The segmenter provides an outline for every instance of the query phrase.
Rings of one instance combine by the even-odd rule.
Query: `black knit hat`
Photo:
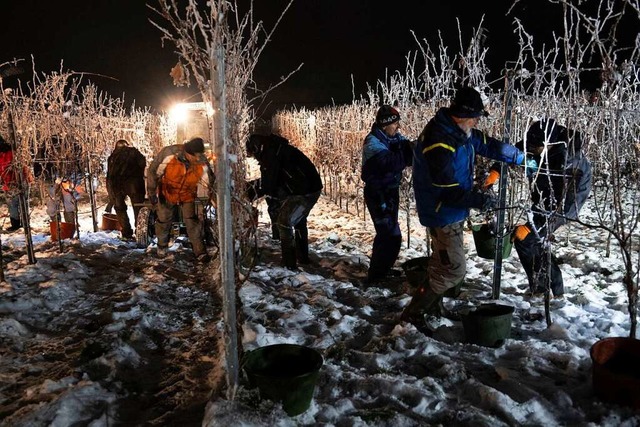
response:
[[[480,93],[471,87],[463,87],[457,91],[451,103],[450,110],[451,115],[460,118],[474,118],[483,116],[485,117],[490,114],[485,109]]]
[[[204,142],[202,138],[196,137],[188,141],[184,144],[184,151],[190,154],[193,155],[197,153],[204,153]]]
[[[382,105],[378,110],[376,116],[376,124],[381,127],[383,127],[396,122],[400,121],[400,114],[395,108],[388,105]]]

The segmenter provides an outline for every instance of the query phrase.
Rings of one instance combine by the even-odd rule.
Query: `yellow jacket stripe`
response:
[[[455,148],[453,146],[442,143],[437,143],[430,146],[424,148],[422,152],[424,154],[429,151],[436,148],[440,147],[452,151],[450,152],[455,152]]]

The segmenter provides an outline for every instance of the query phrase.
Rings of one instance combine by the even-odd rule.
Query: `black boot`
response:
[[[295,242],[296,254],[298,262],[302,264],[309,264],[310,262],[309,256],[308,239],[308,230],[306,227],[302,228],[295,228]]]
[[[295,247],[287,246],[282,246],[282,265],[286,268],[292,270],[296,270],[297,268],[296,252]]]
[[[275,240],[280,240],[280,232],[278,226],[274,224],[272,224],[272,239]]]
[[[293,227],[289,227],[279,226],[280,234],[280,242],[282,257],[282,265],[287,268],[291,270],[296,270],[297,268],[296,250],[295,245],[294,232]]]
[[[12,232],[17,230],[21,228],[22,226],[20,219],[10,218],[11,226],[6,229],[7,231]]]

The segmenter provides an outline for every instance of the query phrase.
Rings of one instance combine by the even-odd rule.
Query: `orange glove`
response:
[[[498,181],[500,177],[500,173],[497,171],[492,169],[487,177],[484,182],[483,187],[484,189],[488,189]]]
[[[528,236],[531,231],[531,230],[528,226],[523,224],[516,227],[514,231],[514,240],[517,241],[522,241]]]

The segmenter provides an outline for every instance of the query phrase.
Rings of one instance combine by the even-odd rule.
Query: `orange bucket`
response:
[[[76,230],[76,227],[74,223],[60,222],[60,231],[62,239],[67,239],[72,238]],[[58,241],[58,227],[57,222],[50,222],[50,232],[52,241]]]
[[[122,228],[117,218],[117,214],[107,213],[103,213],[102,219],[101,230],[106,231],[116,230],[117,231],[122,231]]]

